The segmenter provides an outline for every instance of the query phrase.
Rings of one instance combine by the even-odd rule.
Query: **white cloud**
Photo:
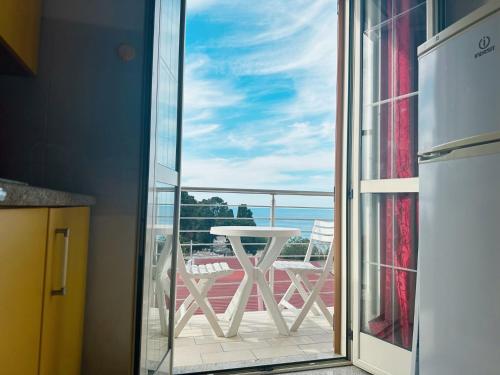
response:
[[[218,1],[216,0],[187,0],[187,10],[188,14],[190,14],[202,11],[208,8],[212,7],[218,3]]]
[[[247,76],[273,76],[280,75],[291,80],[290,87],[296,91],[292,101],[268,109],[269,113],[290,121],[302,121],[311,116],[324,115],[333,120],[336,94],[336,46],[337,21],[335,0],[295,0],[251,1],[236,1],[228,2],[221,0],[216,7],[211,8],[204,13],[211,19],[215,19],[223,25],[233,19],[237,19],[242,26],[236,28],[225,36],[206,41],[213,49],[231,48],[238,52],[217,61],[215,69],[226,71],[235,79]]]
[[[201,112],[206,114],[218,108],[225,107],[234,106],[242,102],[245,96],[237,92],[229,79],[222,79],[208,78],[206,72],[210,67],[212,62],[206,55],[198,54],[189,57],[187,60],[184,75],[184,99],[185,107],[188,112],[197,115]]]
[[[329,151],[318,151],[304,155],[300,153],[284,155],[275,155],[262,156],[246,159],[233,159],[223,158],[193,159],[187,158],[184,162],[184,168],[183,185],[188,186],[242,187],[250,188],[273,189],[310,190],[332,189],[333,183],[332,160]]]
[[[196,125],[190,126],[186,129],[183,132],[183,137],[187,139],[195,138],[203,135],[212,134],[216,132],[220,127],[220,125],[218,124],[206,124],[202,125]]]
[[[235,59],[232,64],[236,74],[263,75],[284,74],[293,80],[296,93],[295,98],[292,103],[274,109],[277,113],[281,113],[291,120],[305,118],[310,115],[327,114],[332,114],[335,105],[336,89],[336,37],[337,23],[335,10],[330,1],[315,1],[311,6],[314,10],[311,14],[317,15],[317,11],[321,11],[321,17],[316,17],[316,21],[305,17],[309,26],[280,40],[267,43],[263,41],[260,47]],[[270,24],[271,29],[260,35],[268,35],[280,31],[274,30]],[[285,21],[293,22],[293,16],[285,17]]]
[[[329,11],[332,7],[332,0],[273,0],[271,1],[254,1],[250,3],[246,1],[234,1],[225,4],[224,11],[216,10],[219,15],[216,19],[221,20],[235,14],[238,14],[238,18],[242,24],[258,26],[257,30],[254,27],[251,31],[245,28],[241,28],[239,34],[226,36],[222,41],[223,44],[238,46],[242,45],[249,46],[267,44],[285,39],[295,35],[308,29],[317,22],[325,11]]]
[[[226,138],[226,142],[227,141],[229,146],[237,148],[240,148],[244,150],[249,150],[257,146],[260,142],[255,137],[246,135],[248,136],[237,135],[233,133],[229,133]]]
[[[280,146],[290,152],[297,151],[299,147],[302,152],[312,149],[320,148],[325,145],[332,144],[333,134],[333,127],[331,123],[325,122],[318,126],[314,126],[307,122],[301,122],[299,123],[295,123],[283,130],[276,138],[272,139],[267,142],[270,145]]]
[[[206,71],[210,68],[211,62],[207,56],[201,54],[197,54],[189,57],[186,62],[184,81],[184,134],[186,139],[191,139],[212,134],[220,128],[220,124],[214,124],[218,121],[217,114],[217,110],[223,108],[237,106],[243,102],[244,96],[234,88],[231,81],[227,79],[217,79],[207,76]]]
[[[188,0],[188,15],[195,15],[223,26],[238,24],[223,36],[206,38],[196,44],[196,53],[188,51],[185,78],[185,128],[192,145],[184,151],[183,185],[295,189],[310,190],[330,190],[333,185],[333,123],[335,114],[337,17],[336,16],[336,0]],[[285,78],[287,88],[295,91],[293,96],[261,108],[263,114],[259,120],[238,120],[238,114],[259,99],[259,95],[268,95],[273,87],[251,88],[239,86],[235,83],[246,77],[260,78],[268,76],[271,86],[277,76]],[[234,107],[235,121],[229,122],[220,118],[221,112]],[[224,58],[207,56],[214,51],[221,54],[225,51]],[[208,130],[207,124],[220,124],[220,127]],[[228,157],[228,149],[234,150],[234,155]],[[218,138],[207,141],[216,132]]]

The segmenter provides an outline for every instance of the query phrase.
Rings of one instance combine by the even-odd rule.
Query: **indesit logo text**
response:
[[[481,51],[475,53],[475,58],[478,58],[490,52],[494,51],[495,47],[495,45],[490,45],[491,43],[491,38],[488,36],[484,36],[478,41],[478,46]]]

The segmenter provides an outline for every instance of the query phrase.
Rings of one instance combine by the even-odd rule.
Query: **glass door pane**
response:
[[[417,152],[418,118],[418,73],[417,46],[426,41],[426,2],[422,0],[368,0],[361,3],[361,34],[359,59],[361,63],[361,121],[359,125],[360,144],[359,148],[360,160],[358,175],[362,182],[358,199],[359,207],[359,264],[360,282],[358,302],[358,325],[357,340],[359,361],[369,370],[378,371],[388,374],[406,375],[410,373],[410,364],[413,329],[418,229],[418,175]]]
[[[141,373],[147,374],[159,372],[170,374],[172,369],[173,328],[171,324],[175,310],[173,294],[175,290],[175,260],[177,251],[180,195],[179,188],[180,154],[178,137],[181,129],[181,109],[178,102],[180,96],[179,91],[182,86],[182,78],[179,74],[182,64],[185,0],[161,0],[155,2],[155,33],[154,38],[151,107],[150,150],[144,268],[141,346]]]
[[[417,206],[418,202],[416,193],[406,193],[404,194],[363,194],[361,201],[361,213],[363,218],[361,243],[362,251],[361,331],[411,351],[413,323],[417,252]]]

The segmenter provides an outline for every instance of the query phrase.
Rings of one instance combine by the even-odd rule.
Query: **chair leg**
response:
[[[190,305],[186,304],[187,310],[185,307],[185,312],[179,314],[176,324],[174,332],[174,337],[178,337],[191,317],[192,317],[198,308],[199,307],[198,303],[197,303],[190,294],[183,304],[183,305],[187,302],[192,302]],[[196,286],[200,291],[200,297],[205,298],[210,288],[213,284],[215,280],[200,280]]]
[[[319,293],[315,301],[315,305],[317,306],[331,326],[333,327],[333,315],[328,309],[321,298],[320,294]],[[307,275],[302,275],[301,279],[305,286],[310,290],[312,290],[313,286],[309,280],[307,279]]]
[[[186,310],[193,301],[193,298],[190,294],[184,301],[180,307],[179,308],[179,312],[180,310],[183,314],[187,311]]]
[[[306,316],[309,311],[318,297],[325,280],[323,277],[320,277],[312,290],[310,290],[310,293],[305,302],[300,312],[296,318],[290,329],[291,331],[295,331],[299,328]]]
[[[193,299],[191,295],[189,295],[184,301],[176,312],[175,315],[175,323],[177,323],[181,318],[185,313],[186,315],[187,310],[192,303],[193,301]]]
[[[287,307],[288,303],[289,305],[289,300],[295,291],[296,287],[294,286],[293,281],[287,290],[278,304],[280,311]]]
[[[224,334],[211,307],[209,307],[209,303],[206,297],[206,292],[204,297],[202,295],[195,284],[192,279],[184,280],[186,286],[196,302],[205,315],[212,329],[217,336],[222,337],[224,336]]]
[[[174,337],[178,337],[182,331],[189,320],[198,308],[198,304],[194,301],[193,302],[185,312],[184,314],[180,315],[180,316],[176,324],[174,332]]]
[[[292,281],[302,298],[305,303],[309,293],[305,290],[301,283],[302,279],[299,274],[296,274],[291,271],[287,271],[288,275]],[[319,313],[314,304],[311,310],[314,315],[319,315]],[[304,284],[311,291],[311,287]]]

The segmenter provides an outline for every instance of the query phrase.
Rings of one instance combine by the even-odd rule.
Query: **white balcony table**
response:
[[[270,316],[275,323],[280,334],[285,335],[290,335],[289,329],[274,298],[273,294],[266,280],[265,275],[279,255],[284,245],[290,237],[300,235],[300,229],[292,228],[247,226],[219,226],[211,228],[210,233],[216,235],[221,235],[226,236],[229,240],[236,256],[243,268],[245,275],[242,281],[225,312],[224,318],[229,321],[229,328],[225,336],[232,337],[236,335],[254,283],[258,285],[267,310]],[[261,257],[256,265],[252,263],[241,242],[241,237],[257,237],[269,239]]]

